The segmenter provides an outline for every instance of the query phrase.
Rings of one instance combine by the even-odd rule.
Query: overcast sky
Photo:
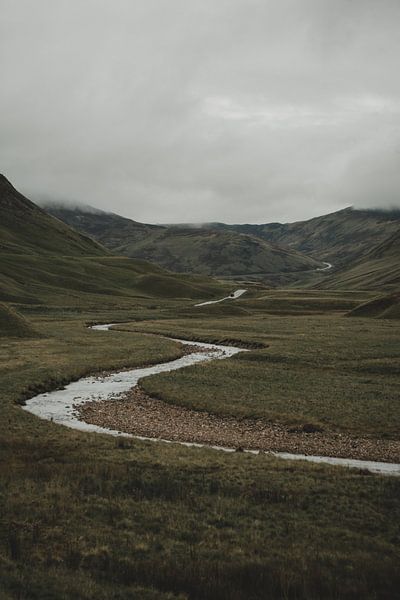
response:
[[[292,221],[330,212],[349,205],[381,207],[400,206],[400,32],[400,0],[76,0],[0,0],[0,170],[24,193],[34,199],[44,198],[85,203],[146,222],[251,222]]]

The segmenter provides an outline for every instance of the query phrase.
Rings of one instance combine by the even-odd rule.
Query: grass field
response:
[[[0,292],[0,301],[46,306],[77,306],[81,311],[83,307],[98,310],[117,309],[119,305],[132,306],[141,298],[163,298],[179,298],[208,299],[225,292],[229,287],[207,277],[174,274],[143,261],[114,256],[94,257],[87,257],[24,255],[1,253]]]
[[[367,319],[347,319],[336,316],[279,317],[278,316],[257,317],[191,320],[189,333],[196,339],[220,341],[227,340],[263,343],[267,348],[240,354],[228,361],[211,363],[145,379],[141,385],[149,394],[170,402],[227,416],[263,418],[288,424],[311,423],[328,428],[348,431],[353,433],[398,438],[400,430],[400,323]],[[140,323],[140,330],[166,332],[184,337],[189,332],[185,320]]]
[[[306,600],[329,599],[392,599],[399,597],[400,523],[400,479],[371,476],[364,472],[241,454],[226,455],[215,451],[116,439],[79,433],[36,418],[20,409],[20,399],[89,373],[172,359],[180,354],[180,345],[135,331],[96,332],[85,329],[86,322],[138,320],[129,326],[147,332],[165,332],[192,339],[227,340],[258,347],[227,361],[213,363],[146,380],[144,385],[170,400],[240,416],[247,414],[292,421],[315,420],[326,426],[396,436],[399,328],[394,321],[347,319],[343,316],[352,304],[369,299],[343,297],[344,306],[332,308],[329,294],[320,296],[315,314],[303,316],[280,316],[268,313],[258,292],[236,303],[246,312],[238,316],[211,313],[178,318],[189,301],[122,301],[120,308],[61,306],[48,310],[39,306],[19,307],[40,337],[32,339],[2,338],[0,349],[0,598],[38,600],[137,599],[262,600],[266,598]]]
[[[10,336],[22,338],[36,337],[36,333],[27,320],[14,309],[0,302],[0,338]]]

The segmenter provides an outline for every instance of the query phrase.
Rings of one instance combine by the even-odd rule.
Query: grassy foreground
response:
[[[280,461],[267,456],[227,455],[213,451],[188,449],[179,446],[118,440],[75,432],[38,419],[22,411],[16,403],[24,395],[91,372],[174,358],[181,352],[177,344],[136,333],[86,331],[83,317],[71,314],[68,318],[37,316],[31,320],[41,337],[33,339],[2,338],[0,350],[0,597],[7,599],[154,599],[255,600],[268,598],[319,599],[397,598],[400,587],[400,481],[338,468]],[[395,341],[397,331],[380,323],[374,334],[375,350],[367,349],[367,336],[352,348],[349,340],[362,335],[363,321],[324,317],[291,318],[263,317],[255,315],[244,318],[221,317],[216,323],[211,319],[166,320],[140,323],[141,329],[171,331],[186,337],[232,338],[271,344],[269,348],[252,351],[231,360],[202,367],[183,371],[182,389],[194,391],[187,383],[197,376],[200,391],[206,384],[203,373],[212,371],[217,379],[212,391],[229,412],[236,410],[222,397],[219,368],[225,369],[225,384],[236,372],[236,398],[245,388],[237,388],[246,371],[274,366],[302,372],[307,380],[312,368],[322,367],[328,352],[338,364],[357,367],[365,379],[394,378],[395,352],[387,350]],[[267,410],[244,394],[241,401],[246,410]],[[277,381],[272,394],[278,399],[270,414],[283,414]],[[346,348],[339,351],[338,322],[343,323]],[[177,390],[171,374],[163,379],[171,394]],[[290,415],[303,415],[305,409],[293,401]],[[124,315],[114,313],[95,320],[111,321]],[[337,424],[340,412],[332,408],[328,415]],[[329,345],[322,351],[321,344],[329,330]],[[353,417],[352,427],[366,427]],[[313,410],[319,419],[318,402],[313,401]],[[351,321],[359,329],[346,333]],[[298,369],[301,352],[305,358]],[[331,364],[325,371],[336,372]]]
[[[329,315],[286,317],[253,315],[246,318],[233,317],[190,320],[190,333],[193,338],[213,341],[224,340],[251,345],[255,342],[266,347],[241,353],[228,361],[218,361],[165,374],[154,375],[143,380],[141,384],[146,392],[165,401],[226,416],[257,418],[292,425],[311,423],[326,430],[338,430],[360,435],[369,435],[380,438],[400,439],[400,321],[353,319]],[[188,334],[188,322],[183,320],[166,320],[132,325],[133,330],[168,332],[183,337]]]

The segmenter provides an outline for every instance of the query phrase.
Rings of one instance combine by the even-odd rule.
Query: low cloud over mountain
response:
[[[3,0],[0,28],[0,62],[2,77],[0,112],[2,171],[35,200],[47,191],[53,199],[67,198],[147,222],[182,222],[205,221],[251,222],[292,221],[354,205],[358,207],[399,207],[400,83],[398,76],[400,2],[391,0],[379,3],[374,0],[282,0],[193,0],[149,0],[145,2],[84,0],[76,4],[63,0],[40,0],[36,2]]]

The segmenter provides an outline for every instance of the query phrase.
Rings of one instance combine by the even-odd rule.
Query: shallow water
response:
[[[121,436],[143,440],[171,443],[178,443],[187,447],[202,448],[208,448],[228,452],[235,452],[236,448],[232,448],[185,442],[172,442],[168,440],[136,436],[118,431],[104,428],[79,420],[74,407],[90,401],[101,400],[111,400],[118,397],[135,386],[141,378],[151,375],[176,370],[187,366],[212,360],[221,360],[232,356],[244,350],[235,347],[179,340],[174,340],[186,345],[197,346],[209,350],[205,352],[196,352],[172,361],[143,368],[137,368],[114,373],[104,377],[86,377],[71,383],[62,389],[38,395],[27,401],[23,409],[41,418],[85,432],[105,433],[110,435]],[[272,452],[273,455],[285,459],[307,461],[367,470],[373,473],[384,475],[400,476],[400,464],[319,456]],[[110,329],[114,324],[93,325],[91,329],[98,331],[105,331]],[[258,450],[243,450],[253,454],[258,454]]]
[[[223,346],[178,340],[173,340],[187,345],[200,346],[209,352],[195,352],[175,360],[143,368],[138,368],[116,372],[110,375],[98,377],[94,376],[83,378],[66,386],[62,389],[41,394],[27,401],[24,409],[41,418],[84,431],[93,431],[107,433],[113,433],[109,430],[82,422],[77,417],[74,407],[85,403],[89,401],[111,399],[116,398],[134,387],[141,378],[151,375],[175,370],[195,364],[212,360],[228,358],[242,350],[235,347]],[[92,330],[103,331],[109,329],[113,324],[92,326]]]
[[[323,261],[323,265],[324,263],[326,266],[321,268],[317,268],[316,271],[325,271],[329,270],[334,266],[331,263]]]
[[[210,301],[203,302],[195,305],[197,307],[214,304],[222,302],[228,300],[233,300],[238,298],[248,291],[245,289],[238,289],[229,296],[223,298],[218,300]]]

